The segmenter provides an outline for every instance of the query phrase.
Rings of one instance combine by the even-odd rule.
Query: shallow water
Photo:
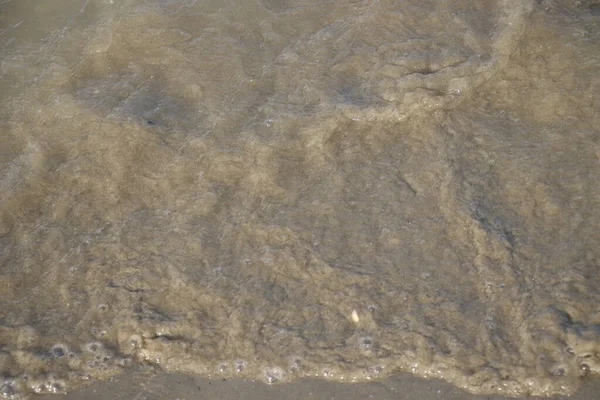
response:
[[[377,380],[401,371],[443,379],[477,394],[548,395],[572,393],[586,377],[600,373],[600,250],[600,114],[600,3],[592,1],[504,1],[280,0],[220,1],[172,0],[55,0],[51,2],[0,0],[0,374],[0,396],[16,398],[27,393],[63,392],[89,380],[104,379],[142,364],[203,376],[259,379],[274,383],[315,376],[334,381]]]

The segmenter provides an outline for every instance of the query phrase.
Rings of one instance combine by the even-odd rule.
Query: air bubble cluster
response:
[[[285,375],[282,369],[281,369],[277,367],[273,367],[271,368],[267,368],[265,371],[265,379],[266,383],[270,384],[274,384],[280,382],[284,379]]]
[[[43,374],[38,376],[32,377],[26,374],[20,376],[15,378],[0,379],[0,398],[7,399],[20,399],[25,398],[28,393],[43,394],[60,394],[66,392],[66,384],[64,380],[56,377],[52,374]]]
[[[4,380],[0,379],[0,397],[8,399],[16,399],[21,397],[22,389],[18,383],[18,382],[13,379],[8,379]]]
[[[115,363],[113,360],[115,356],[114,352],[103,345],[103,343],[96,341],[86,343],[83,347],[83,353],[82,355],[86,366],[93,369],[98,369],[105,370]]]
[[[20,341],[20,348],[15,352],[8,351],[0,353],[0,373],[11,372],[10,376],[0,376],[0,399],[22,399],[31,394],[53,394],[66,392],[67,384],[71,385],[80,381],[92,379],[106,379],[116,374],[131,365],[131,358],[119,356],[106,342],[94,340],[75,347],[68,343],[45,343],[42,337],[33,329],[29,327],[17,329],[17,337]]]
[[[66,389],[66,385],[64,380],[56,378],[54,375],[49,375],[47,376],[43,376],[36,378],[28,379],[28,383],[29,389],[33,392],[37,394],[52,394],[65,393]]]
[[[237,360],[235,364],[235,371],[238,373],[242,373],[247,367],[247,363],[243,360]]]

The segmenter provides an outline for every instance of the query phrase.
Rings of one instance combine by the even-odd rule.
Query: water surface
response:
[[[337,0],[323,1],[69,0],[3,0],[0,9],[0,397],[16,398],[27,393],[63,392],[90,380],[105,379],[140,365],[210,377],[259,379],[272,383],[315,377],[342,382],[381,379],[399,372],[441,378],[477,394],[546,395],[572,393],[584,379],[600,373],[600,293],[598,275],[600,256],[600,144],[599,5],[595,1]]]

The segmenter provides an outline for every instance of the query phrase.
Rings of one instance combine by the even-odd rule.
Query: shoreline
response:
[[[305,399],[350,400],[356,399],[403,400],[415,399],[428,400],[496,400],[507,399],[592,400],[597,398],[597,394],[600,390],[600,379],[593,379],[587,382],[572,396],[533,397],[507,397],[500,395],[475,395],[462,390],[442,380],[418,378],[409,374],[401,374],[384,380],[365,383],[343,383],[314,379],[270,385],[260,381],[249,381],[230,379],[210,379],[175,373],[139,371],[130,371],[106,381],[96,381],[87,386],[66,394],[42,395],[31,396],[31,400],[90,400],[113,399],[144,400],[201,400],[205,399],[236,400],[242,398],[250,400],[270,400],[283,399],[296,400]]]

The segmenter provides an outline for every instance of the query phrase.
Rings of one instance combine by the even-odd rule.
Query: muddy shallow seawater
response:
[[[600,112],[600,4],[596,1],[324,0],[122,0],[0,1],[0,395],[11,400],[32,393],[64,392],[86,381],[109,378],[133,366],[146,365],[208,377],[259,379],[271,383],[314,377],[341,382],[381,379],[397,372],[440,378],[476,394],[545,395],[573,393],[587,377],[600,374]]]

